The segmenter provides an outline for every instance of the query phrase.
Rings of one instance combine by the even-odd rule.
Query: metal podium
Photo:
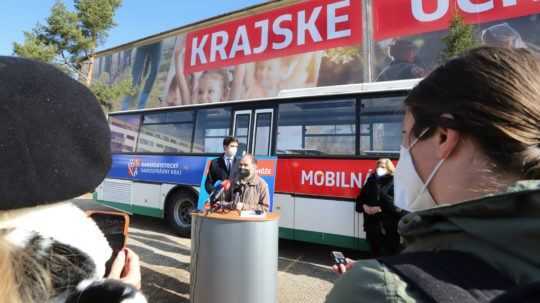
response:
[[[192,213],[191,244],[191,266],[190,291],[192,303],[275,303],[277,299],[278,241],[278,227],[279,215],[275,213],[267,213],[264,218],[240,217],[238,210],[224,213]]]

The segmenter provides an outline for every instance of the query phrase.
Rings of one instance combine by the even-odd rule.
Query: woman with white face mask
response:
[[[347,266],[348,271],[336,284],[325,302],[539,302],[540,294],[540,63],[528,50],[481,47],[473,50],[440,66],[414,88],[405,101],[405,112],[401,153],[394,177],[396,205],[410,211],[399,223],[399,233],[405,240],[406,248],[400,255],[376,260],[363,260]]]
[[[398,253],[400,249],[400,238],[397,232],[397,224],[402,215],[402,210],[394,206],[394,166],[390,159],[378,159],[375,170],[368,178],[359,195],[356,200],[356,212],[363,213],[364,225],[364,230],[373,256],[393,255]]]

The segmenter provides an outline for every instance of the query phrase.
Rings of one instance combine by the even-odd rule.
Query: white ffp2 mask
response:
[[[435,207],[437,204],[432,197],[427,188],[432,179],[440,167],[443,163],[445,159],[440,160],[435,167],[424,184],[417,172],[413,162],[410,150],[426,132],[426,129],[408,148],[401,146],[400,150],[400,156],[398,164],[394,173],[394,193],[395,205],[400,208],[409,211],[417,211]]]
[[[237,148],[235,147],[228,147],[225,151],[225,153],[227,157],[234,158],[237,152]]]
[[[383,168],[380,167],[376,169],[376,172],[377,176],[381,177],[382,176],[383,176],[387,174],[387,170]]]

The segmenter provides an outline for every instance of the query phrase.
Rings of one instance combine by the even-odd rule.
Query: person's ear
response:
[[[440,159],[444,159],[448,158],[451,154],[457,147],[461,138],[460,132],[454,129],[448,128],[442,128],[441,126],[436,134],[437,140],[436,145],[437,143],[437,157]]]

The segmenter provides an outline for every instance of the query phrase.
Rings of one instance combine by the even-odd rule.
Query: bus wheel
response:
[[[166,213],[166,218],[169,224],[174,230],[176,232],[182,236],[189,237],[191,232],[191,214],[195,206],[196,200],[194,196],[184,192],[178,192],[173,194],[167,204]]]

